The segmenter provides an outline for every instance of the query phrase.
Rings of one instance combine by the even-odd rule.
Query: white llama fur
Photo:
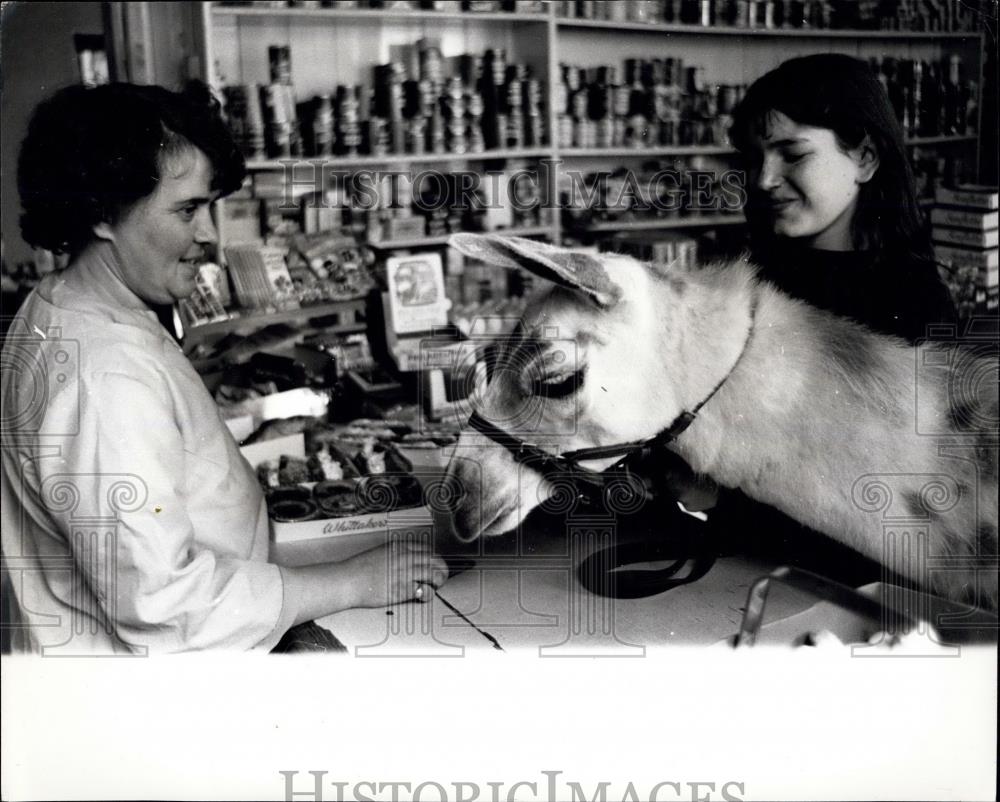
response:
[[[780,510],[800,522],[949,597],[968,600],[976,596],[971,560],[993,566],[978,573],[979,602],[997,609],[997,391],[995,361],[963,362],[981,378],[974,399],[950,399],[950,368],[918,368],[918,351],[903,341],[794,300],[757,278],[755,268],[741,261],[689,270],[659,268],[621,255],[581,255],[513,237],[461,235],[451,244],[471,255],[509,268],[513,263],[564,285],[548,289],[530,304],[522,320],[523,336],[570,340],[576,347],[564,347],[567,371],[586,364],[585,381],[574,403],[546,402],[537,423],[538,437],[522,430],[517,436],[554,453],[651,437],[703,400],[735,364],[724,384],[673,446],[694,470]],[[509,531],[550,494],[546,481],[532,471],[518,468],[507,451],[470,429],[463,434],[448,472],[466,485],[467,497],[454,516],[457,533],[468,538]],[[933,572],[928,580],[919,564],[884,543],[885,507],[874,509],[863,496],[864,476],[891,485],[893,512],[926,521],[929,556],[958,558],[955,571]],[[480,413],[503,428],[526,397],[515,370],[505,370],[481,392],[476,404]],[[574,258],[584,265],[580,287],[575,288]]]

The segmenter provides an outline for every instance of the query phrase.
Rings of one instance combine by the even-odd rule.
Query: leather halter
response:
[[[471,427],[508,451],[516,463],[528,465],[546,478],[567,480],[575,487],[580,501],[585,503],[600,504],[603,499],[604,486],[609,474],[615,474],[617,479],[623,472],[630,475],[629,465],[634,462],[642,462],[652,455],[663,450],[689,427],[699,412],[716,394],[736,369],[746,351],[754,330],[757,300],[753,298],[750,309],[750,325],[739,355],[727,373],[693,409],[683,411],[665,428],[651,438],[617,444],[578,449],[560,454],[551,454],[500,429],[477,412],[473,413],[468,422]],[[582,466],[580,462],[619,456],[620,460],[603,471],[595,471]],[[648,484],[643,482],[644,493],[648,498],[651,494]]]

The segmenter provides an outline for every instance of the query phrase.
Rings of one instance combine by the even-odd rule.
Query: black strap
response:
[[[627,456],[637,451],[647,450],[651,451],[667,445],[685,431],[695,419],[696,415],[692,412],[682,411],[670,426],[651,438],[640,441],[633,441],[614,445],[585,448],[563,453],[561,458],[576,463],[582,461],[619,456]]]
[[[577,577],[584,588],[593,593],[613,598],[632,599],[656,595],[672,588],[693,582],[706,575],[715,563],[717,551],[710,527],[705,523],[676,509],[676,515],[669,516],[668,530],[658,539],[614,545],[596,551],[581,562],[577,569]],[[659,562],[672,559],[672,564],[660,569],[643,569],[617,570],[625,566],[643,562]]]

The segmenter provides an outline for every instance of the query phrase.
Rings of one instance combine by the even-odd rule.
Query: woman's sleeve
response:
[[[271,649],[291,623],[295,611],[283,609],[284,595],[280,568],[248,557],[255,532],[233,532],[231,551],[206,548],[196,533],[184,494],[186,462],[183,438],[169,398],[133,377],[107,372],[82,384],[79,433],[66,448],[60,469],[72,477],[79,499],[74,508],[98,511],[100,519],[116,521],[110,539],[71,537],[71,551],[83,579],[102,607],[117,636],[132,648],[160,652],[212,649]],[[68,533],[78,528],[64,518],[60,523]],[[228,533],[207,533],[217,542]],[[256,522],[253,513],[239,517]]]

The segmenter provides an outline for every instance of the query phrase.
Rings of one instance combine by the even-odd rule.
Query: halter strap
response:
[[[572,473],[577,480],[588,473],[598,477],[600,473],[581,467],[578,462],[620,456],[626,458],[638,452],[647,454],[676,440],[693,422],[702,408],[713,398],[733,373],[745,354],[754,331],[757,305],[757,298],[753,297],[750,307],[750,324],[740,352],[730,369],[692,410],[684,410],[665,428],[651,438],[610,445],[578,449],[557,455],[551,454],[502,430],[475,411],[469,419],[470,426],[496,443],[506,448],[518,463],[531,462],[545,475]],[[621,461],[608,470],[622,465]]]

